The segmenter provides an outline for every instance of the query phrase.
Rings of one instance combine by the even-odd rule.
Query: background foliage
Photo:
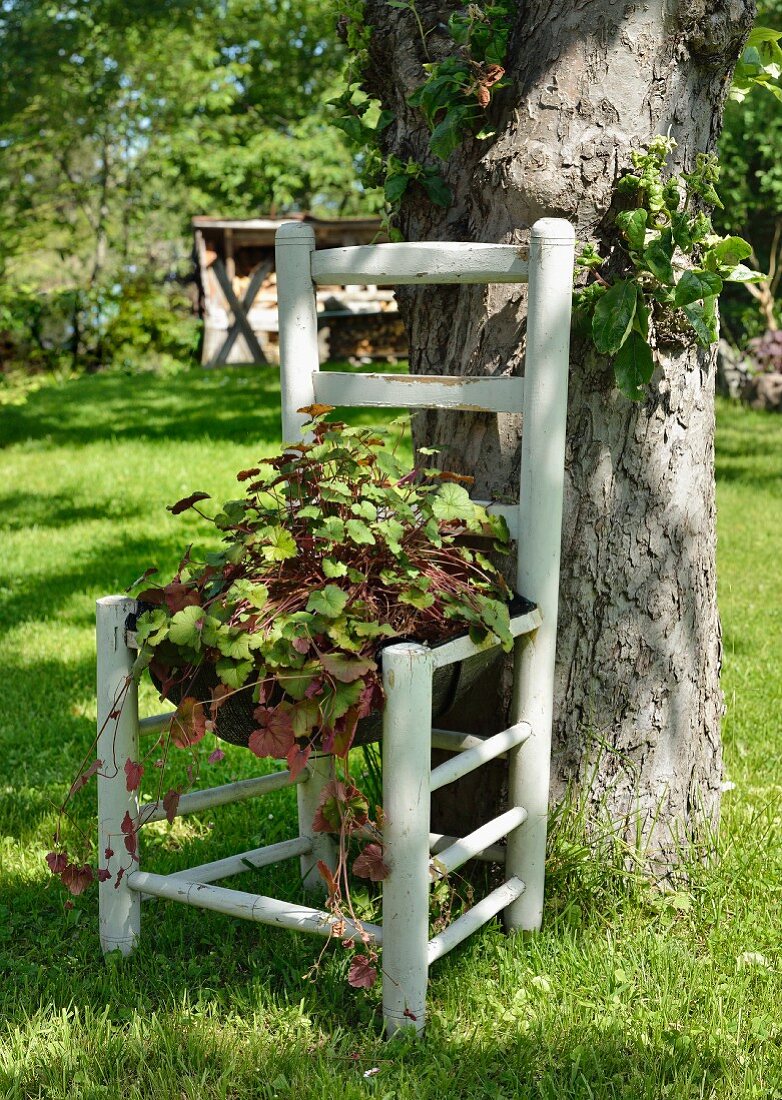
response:
[[[138,365],[150,353],[179,359],[193,355],[197,336],[182,290],[191,267],[189,219],[194,213],[242,216],[304,209],[343,215],[367,208],[345,140],[325,124],[325,102],[336,94],[342,60],[329,8],[315,0],[270,0],[259,6],[243,0],[140,0],[130,7],[115,0],[6,0],[0,11],[0,221],[0,367]]]
[[[363,107],[343,132],[330,124],[344,115],[345,97],[355,97],[355,73],[343,76],[346,52],[359,49],[342,26],[357,2],[338,5],[311,0],[270,0],[259,6],[244,0],[141,0],[129,7],[116,0],[5,0],[0,9],[0,374],[116,365],[122,369],[159,368],[195,359],[200,332],[193,316],[190,216],[198,213],[237,217],[304,210],[336,215],[373,212],[381,206],[383,193],[360,183],[378,176],[362,161]],[[757,254],[750,262],[771,275],[766,285],[732,288],[721,303],[727,336],[739,345],[780,323],[776,298],[782,231],[782,169],[775,154],[782,138],[782,102],[761,88],[728,103],[720,149],[723,171],[720,191],[731,199],[715,218],[717,232],[746,236]],[[495,57],[481,49],[465,94],[453,109],[475,114],[482,98],[502,93],[501,66],[489,75],[482,69]],[[765,0],[759,5],[758,24],[782,27],[782,0]],[[387,182],[395,196],[420,166],[400,164]],[[421,180],[434,201],[449,201],[434,167]],[[441,72],[422,73],[422,93],[448,84]]]

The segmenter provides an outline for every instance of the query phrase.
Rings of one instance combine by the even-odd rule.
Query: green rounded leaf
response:
[[[644,387],[651,379],[654,369],[654,363],[651,350],[648,344],[638,332],[634,330],[620,349],[614,360],[614,370],[617,383],[622,393],[632,400],[642,400],[644,396]]]
[[[328,618],[336,618],[340,616],[345,607],[348,597],[344,591],[335,585],[326,585],[324,588],[311,594],[307,603],[307,610]]]
[[[675,304],[680,307],[720,293],[722,289],[722,279],[714,273],[700,270],[691,270],[684,272],[676,287],[675,294]]]
[[[626,340],[632,326],[637,306],[637,293],[636,284],[629,280],[619,280],[607,292],[600,297],[595,306],[592,325],[593,340],[598,351],[605,355],[615,354]]]

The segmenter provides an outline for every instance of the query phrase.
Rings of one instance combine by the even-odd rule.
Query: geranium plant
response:
[[[323,796],[314,827],[340,836],[340,858],[336,876],[322,867],[334,911],[349,897],[347,839],[360,828],[371,840],[352,865],[355,873],[376,881],[385,875],[380,824],[369,820],[369,803],[350,777],[348,754],[362,720],[382,709],[381,647],[399,638],[434,643],[467,631],[477,643],[493,634],[507,651],[511,648],[507,584],[485,552],[508,550],[506,523],[474,503],[462,483],[470,479],[434,468],[407,469],[376,431],[327,421],[328,406],[308,408],[310,441],[289,445],[279,454],[237,474],[245,495],[207,514],[208,493],[195,492],[169,508],[175,514],[194,508],[217,529],[219,546],[200,558],[189,548],[169,583],[144,587],[138,594],[136,678],[148,667],[162,695],[177,705],[164,741],[192,749],[210,732],[244,744],[257,756],[284,759],[295,778],[316,749],[333,754],[341,763]],[[63,850],[59,836],[49,864],[68,886],[74,882],[74,864]],[[139,785],[144,768],[137,761],[124,764],[130,790]],[[161,800],[173,821],[181,790],[171,788]],[[78,885],[87,877],[83,863]]]

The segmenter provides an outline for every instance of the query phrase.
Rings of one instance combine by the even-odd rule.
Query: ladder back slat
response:
[[[462,242],[415,242],[404,244],[384,244],[371,246],[357,246],[320,250],[312,254],[312,279],[318,285],[357,285],[523,283],[528,281],[529,269],[527,248],[514,245],[477,244]]]
[[[394,408],[434,408],[492,412],[520,412],[523,405],[524,379],[515,377],[487,378],[483,377],[411,376],[388,374],[355,374],[344,372],[317,372],[313,378],[316,402],[339,406]]]

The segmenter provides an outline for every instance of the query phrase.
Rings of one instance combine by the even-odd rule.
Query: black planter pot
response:
[[[433,717],[435,721],[449,711],[460,699],[464,698],[486,670],[504,656],[502,649],[498,646],[478,653],[461,662],[435,670],[433,677]],[[252,716],[256,705],[252,700],[250,691],[230,696],[220,705],[215,722],[215,733],[220,739],[232,744],[247,747],[249,736],[257,724]],[[214,665],[203,665],[186,690],[188,695],[200,700],[209,700],[219,681]],[[359,722],[353,744],[359,745],[378,741],[382,733],[383,711],[376,711]],[[531,611],[535,605],[515,594],[509,604],[510,616],[517,616]],[[431,646],[434,649],[466,636],[466,632]],[[167,698],[176,704],[183,693],[174,691]],[[404,640],[414,642],[415,638],[389,640],[388,646]],[[376,655],[382,668],[382,646]],[[160,682],[152,675],[155,686],[160,689]],[[128,624],[131,629],[136,628],[134,622]]]

